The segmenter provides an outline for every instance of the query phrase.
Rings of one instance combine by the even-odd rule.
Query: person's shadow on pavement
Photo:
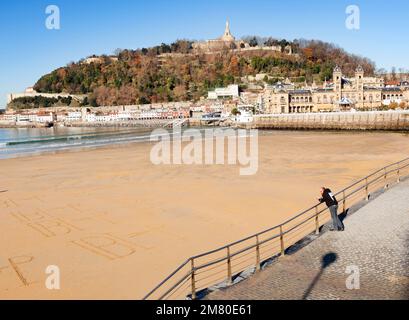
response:
[[[303,296],[302,300],[306,300],[312,291],[322,275],[325,269],[335,262],[337,259],[337,254],[333,252],[329,252],[331,253],[328,253],[322,257],[321,265],[321,269],[320,270],[313,280],[308,288],[305,292]]]

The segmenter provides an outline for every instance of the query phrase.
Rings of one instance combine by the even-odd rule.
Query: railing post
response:
[[[318,210],[318,206],[316,206],[316,213],[315,220],[316,228],[315,232],[317,236],[319,233],[319,217]]]
[[[228,285],[231,285],[232,283],[232,271],[231,260],[230,251],[230,247],[227,247],[227,270],[228,282],[227,280]]]
[[[194,259],[191,259],[191,286],[192,296],[192,300],[196,300],[196,289],[195,278],[195,274]]]
[[[369,191],[368,178],[366,178],[365,181],[365,185],[366,201],[369,201]]]
[[[400,183],[401,179],[400,181],[400,167],[398,163],[397,176],[397,183]]]
[[[384,177],[385,187],[383,188],[388,189],[389,185],[387,183],[387,172],[385,167],[384,172]]]
[[[259,237],[257,234],[256,239],[256,269],[257,271],[261,270],[261,269],[260,262],[261,264],[260,257],[260,250],[259,241]]]
[[[345,189],[343,192],[343,213],[347,212],[346,211],[346,204]]]
[[[281,225],[280,228],[280,242],[281,252],[281,256],[284,256],[285,254],[284,238],[283,229]]]

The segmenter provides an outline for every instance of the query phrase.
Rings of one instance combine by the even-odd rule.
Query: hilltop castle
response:
[[[226,23],[225,30],[223,34],[220,38],[216,39],[203,41],[201,42],[197,42],[193,44],[193,49],[207,52],[218,51],[225,49],[230,49],[249,48],[250,46],[249,44],[243,41],[237,41],[233,35],[231,34],[229,21],[227,19]]]
[[[230,24],[228,20],[226,22],[225,30],[222,36],[216,39],[196,42],[192,44],[194,51],[199,52],[210,53],[225,50],[249,51],[256,50],[260,50],[273,51],[289,55],[293,55],[293,51],[291,45],[287,45],[284,49],[279,45],[260,45],[252,46],[247,42],[243,40],[237,40],[232,34],[230,30]]]

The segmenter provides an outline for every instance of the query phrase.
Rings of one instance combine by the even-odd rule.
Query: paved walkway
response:
[[[344,221],[346,228],[346,232],[327,232],[307,246],[285,257],[248,279],[232,287],[210,294],[207,299],[257,300],[288,299],[409,299],[409,181],[405,181],[381,195],[353,214]],[[356,290],[347,289],[346,281],[349,276],[346,272],[348,265],[354,271],[359,267],[360,283],[360,289]],[[328,266],[322,267],[324,257]]]

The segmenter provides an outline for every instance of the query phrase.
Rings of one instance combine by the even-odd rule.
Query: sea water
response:
[[[144,128],[78,128],[57,127],[53,128],[10,128],[4,129],[0,128],[0,158],[7,158],[28,155],[39,154],[47,152],[54,152],[64,150],[78,149],[90,147],[96,147],[114,144],[142,141],[149,141],[151,130]]]

